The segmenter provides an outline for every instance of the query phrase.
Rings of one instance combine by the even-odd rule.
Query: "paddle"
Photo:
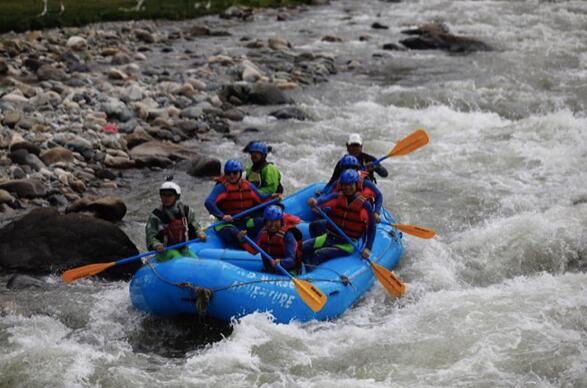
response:
[[[372,165],[380,164],[384,160],[390,157],[407,155],[429,143],[429,139],[428,135],[424,129],[418,129],[400,141],[384,156],[374,161]]]
[[[280,201],[280,198],[275,198],[271,200],[270,201],[259,204],[233,216],[231,218],[236,219],[253,212],[264,207]],[[222,220],[210,225],[210,228],[213,228],[224,223]]]
[[[66,283],[92,276],[104,271],[109,268],[122,265],[149,256],[159,253],[157,249],[134,256],[107,263],[99,263],[91,264],[79,267],[66,271],[62,275],[62,280]],[[263,207],[279,201],[279,197],[272,200],[255,206],[233,216],[234,219],[242,217]],[[163,251],[183,247],[200,239],[197,238],[190,240],[166,247]],[[223,223],[223,221],[220,221],[210,226],[214,227]]]
[[[371,266],[376,277],[387,290],[393,295],[400,298],[405,292],[406,285],[392,272],[368,258],[364,258]],[[331,218],[327,216],[325,212],[317,206],[314,207],[321,216],[335,229],[337,233],[345,239],[349,243],[360,253],[361,250],[357,243],[350,239],[342,230]]]
[[[433,229],[427,228],[420,226],[405,224],[393,224],[386,222],[382,223],[392,226],[405,233],[421,238],[426,239],[430,239],[434,237],[436,233]]]
[[[279,264],[275,265],[283,274],[290,277],[293,282],[300,297],[309,308],[316,312],[320,311],[327,301],[326,295],[316,286],[306,281],[302,280],[296,278],[287,271]],[[248,236],[244,235],[244,239],[266,259],[272,263],[274,259],[263,250],[251,239]]]
[[[76,268],[66,271],[62,274],[62,278],[65,283],[68,283],[91,276],[95,275],[113,266],[119,266],[145,257],[159,253],[157,249],[134,256],[112,262],[91,264]],[[182,247],[198,240],[198,238],[165,247],[165,251],[168,250]]]

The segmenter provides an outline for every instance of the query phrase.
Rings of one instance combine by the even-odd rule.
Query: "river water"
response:
[[[46,279],[56,287],[51,291],[0,292],[0,387],[90,386],[329,386],[348,387],[493,386],[587,387],[587,156],[587,3],[580,1],[407,1],[400,3],[348,0],[310,9],[282,23],[261,15],[255,23],[236,25],[233,36],[284,36],[303,50],[335,52],[339,58],[358,61],[357,70],[338,74],[328,82],[293,94],[300,107],[313,117],[309,122],[278,122],[259,110],[243,124],[268,129],[261,135],[275,147],[274,161],[280,166],[288,193],[329,176],[335,162],[344,152],[343,143],[349,131],[363,134],[366,152],[383,156],[396,141],[418,128],[426,128],[432,140],[428,146],[408,156],[386,160],[391,177],[380,181],[386,205],[402,222],[434,227],[439,235],[431,241],[406,236],[406,252],[396,273],[408,284],[407,294],[400,300],[392,299],[378,283],[352,310],[333,322],[275,325],[266,314],[250,315],[230,326],[210,323],[201,326],[196,319],[162,320],[142,315],[130,306],[128,283],[87,280],[63,286],[55,276]],[[380,51],[382,44],[403,38],[399,31],[410,24],[438,20],[446,23],[454,33],[480,38],[495,47],[496,51],[454,56],[440,51]],[[137,244],[143,244],[144,219],[157,200],[155,189],[166,172],[149,172],[132,192],[123,193],[130,210],[124,228]],[[183,198],[195,206],[204,222],[208,218],[202,202],[213,184],[176,173],[186,193]],[[228,142],[206,147],[216,158],[247,157],[239,151],[249,138]],[[325,43],[319,39],[326,34],[342,37],[343,43]],[[374,21],[391,26],[389,30],[369,29]],[[367,43],[357,40],[363,32],[373,36]],[[226,38],[226,44],[237,44],[237,38]]]

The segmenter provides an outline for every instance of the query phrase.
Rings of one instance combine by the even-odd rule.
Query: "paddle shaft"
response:
[[[274,259],[262,249],[251,239],[247,236],[245,234],[244,238],[250,245],[262,255],[262,257],[269,261],[269,263],[273,263]],[[281,264],[276,264],[275,267],[279,269],[283,274],[288,276],[291,278],[295,278],[290,273],[281,266]]]
[[[231,217],[234,219],[242,217],[266,206],[270,205],[279,201],[281,199],[277,198],[275,198],[270,201],[262,203],[246,210]],[[224,221],[220,221],[211,225],[210,227],[213,228],[220,225],[224,223]]]

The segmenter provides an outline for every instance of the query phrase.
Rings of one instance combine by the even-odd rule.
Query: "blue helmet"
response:
[[[347,154],[341,158],[339,163],[342,169],[356,168],[356,169],[360,168],[360,164],[358,159],[354,156],[350,155]]]
[[[263,217],[264,221],[268,221],[281,220],[283,219],[283,211],[281,207],[276,205],[272,205],[267,207],[264,211]]]
[[[252,143],[247,147],[247,152],[249,153],[258,152],[266,156],[269,151],[269,149],[266,143],[257,141]]]
[[[359,174],[356,170],[348,169],[347,168],[340,176],[340,183],[343,184],[349,184],[358,183],[359,181]]]
[[[234,160],[229,160],[225,163],[224,168],[224,173],[237,172],[242,172],[244,169],[243,164],[238,160],[236,160],[232,159]]]

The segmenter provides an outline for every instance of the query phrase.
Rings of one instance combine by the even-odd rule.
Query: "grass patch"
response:
[[[308,4],[311,0],[166,0],[145,0],[139,10],[137,10],[137,0],[48,0],[45,14],[43,0],[0,0],[0,32],[33,30],[56,27],[81,26],[91,23],[109,21],[151,19],[166,19],[175,20],[191,18],[213,13],[218,13],[233,5],[242,5],[256,7],[272,7]],[[64,6],[64,11],[61,10],[61,2]]]

